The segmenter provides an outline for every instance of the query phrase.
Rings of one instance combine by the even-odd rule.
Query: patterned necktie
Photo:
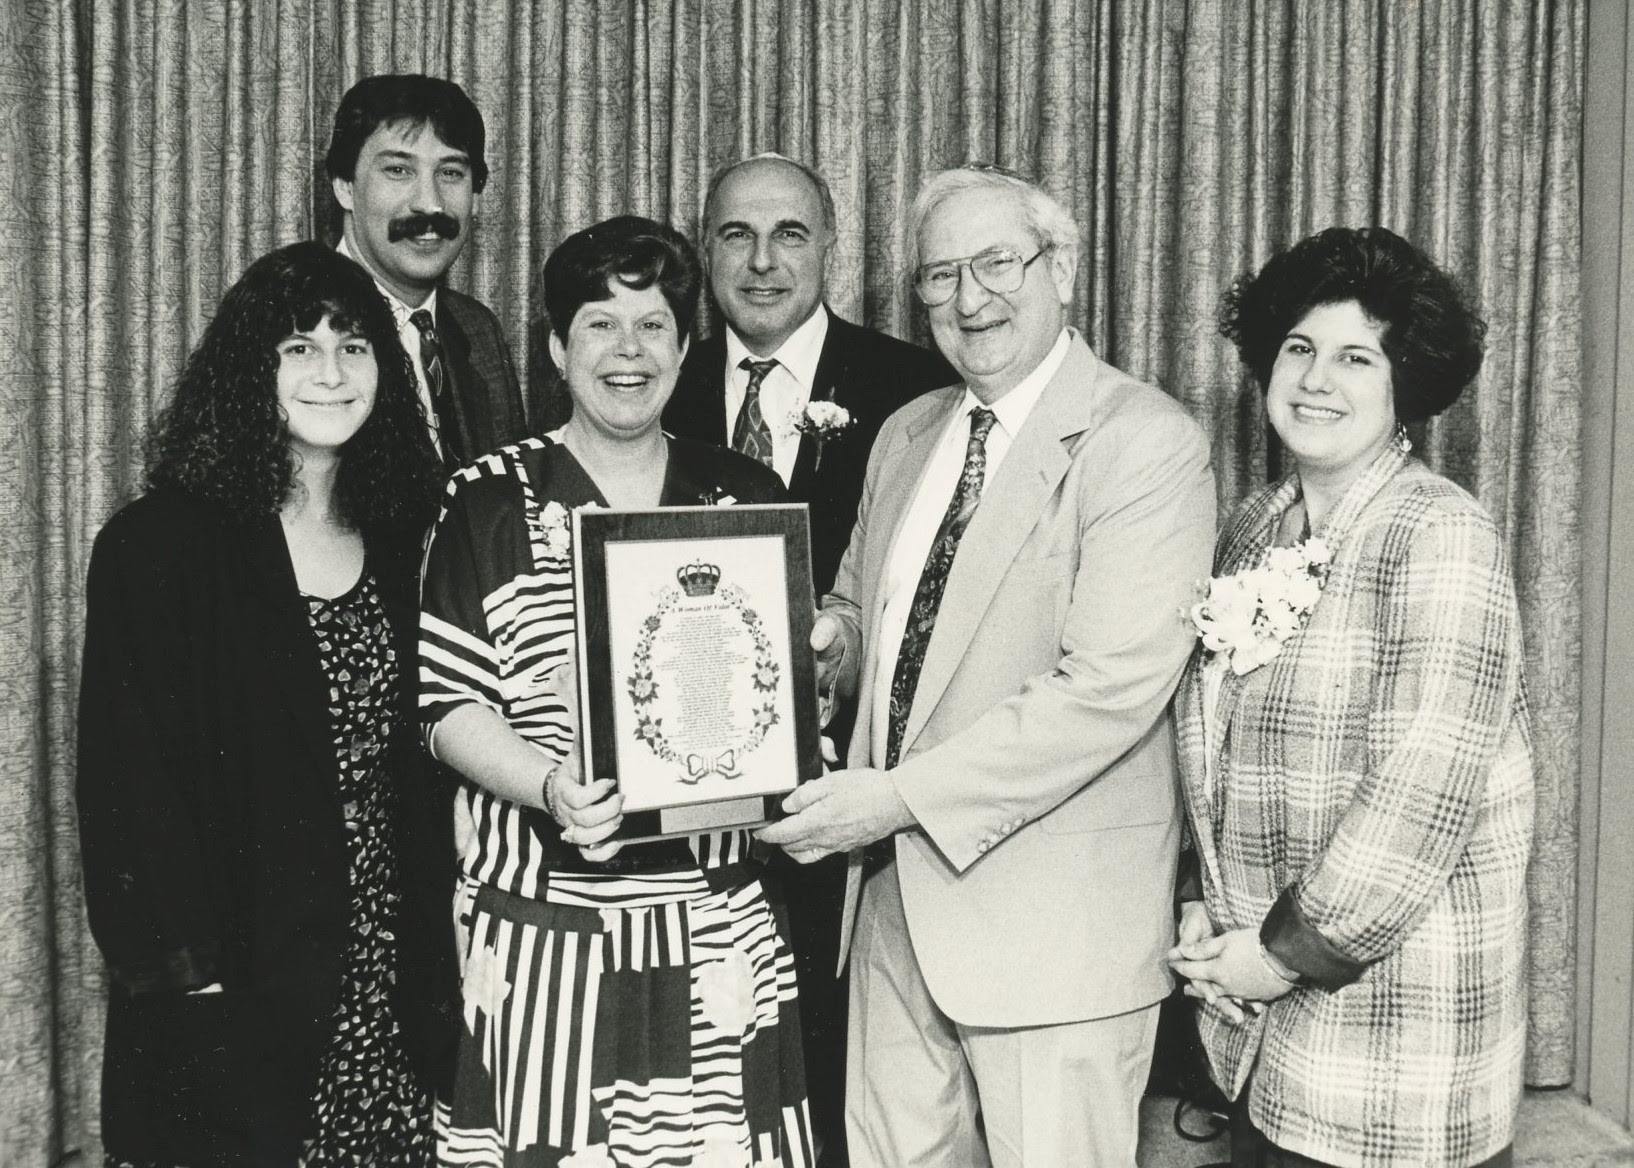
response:
[[[931,546],[915,592],[892,677],[885,767],[890,770],[898,763],[908,717],[944,590],[960,541],[978,505],[986,469],[985,441],[997,418],[991,410],[977,408],[970,412],[971,429],[962,474]]]
[[[450,464],[463,461],[465,449],[448,385],[442,347],[431,312],[421,308],[411,314],[410,321],[420,333],[420,356],[431,398],[443,455]]]
[[[755,361],[746,357],[740,363],[739,368],[748,370],[750,374],[743,403],[736,421],[732,437],[732,448],[755,458],[768,467],[773,467],[774,454],[771,434],[763,414],[760,398],[761,386],[768,374],[779,363],[775,360]]]

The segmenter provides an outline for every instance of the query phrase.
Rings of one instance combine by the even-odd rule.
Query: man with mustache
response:
[[[855,522],[869,452],[884,419],[915,396],[958,379],[940,355],[839,318],[824,305],[826,267],[837,235],[833,201],[826,183],[814,170],[781,155],[764,154],[734,163],[716,174],[705,197],[701,243],[711,292],[726,326],[692,345],[663,420],[669,432],[734,448],[756,457],[779,473],[794,500],[809,504],[814,585],[819,596],[830,588]],[[808,1092],[823,1168],[844,1166],[843,1092],[846,1009],[844,985],[836,976],[844,864],[841,858],[802,870],[777,853],[788,898],[805,1033]],[[792,421],[812,402],[830,401],[847,411],[851,423],[826,439],[797,431]],[[828,730],[843,743],[850,716]]]
[[[325,165],[344,220],[339,250],[369,270],[393,311],[403,343],[411,357],[435,443],[450,468],[527,435],[523,401],[511,354],[498,320],[484,304],[441,284],[469,237],[474,205],[488,178],[483,117],[460,86],[443,78],[409,74],[373,76],[360,81],[345,94],[337,111]]]

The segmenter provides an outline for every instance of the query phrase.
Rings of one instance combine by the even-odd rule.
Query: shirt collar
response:
[[[817,310],[791,334],[769,358],[777,360],[806,390],[808,395],[814,392],[816,372],[829,327],[829,317],[825,306],[819,304]],[[729,374],[738,368],[743,359],[762,360],[751,352],[728,323],[725,327],[726,343],[726,367]]]
[[[1063,329],[1055,344],[1039,365],[1020,382],[991,405],[985,405],[968,386],[960,412],[961,416],[967,415],[971,409],[986,408],[993,411],[999,424],[1011,438],[1018,434],[1024,422],[1065,359],[1072,338],[1077,335],[1074,329],[1068,327]]]
[[[406,324],[413,313],[422,309],[428,311],[435,319],[436,311],[437,288],[433,288],[422,303],[417,306],[410,306],[403,301],[383,283],[379,279],[368,265],[351,252],[343,235],[336,246],[336,252],[357,263],[370,273],[379,290],[385,297],[392,311],[399,328]]]

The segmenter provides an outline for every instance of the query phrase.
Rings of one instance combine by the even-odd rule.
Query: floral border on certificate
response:
[[[740,759],[760,745],[771,728],[780,721],[774,700],[781,672],[759,614],[749,606],[741,589],[729,584],[719,587],[718,595],[738,611],[755,645],[756,655],[752,685],[762,701],[755,707],[753,724],[747,737],[738,744],[711,755],[678,752],[665,734],[661,718],[650,712],[659,692],[651,661],[653,641],[665,618],[685,596],[680,587],[666,587],[654,612],[645,619],[633,656],[632,671],[625,684],[637,715],[636,738],[646,744],[657,757],[681,770],[681,781],[692,785],[713,774],[725,779],[741,778]]]

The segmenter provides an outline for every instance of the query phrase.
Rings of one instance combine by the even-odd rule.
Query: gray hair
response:
[[[707,238],[710,222],[710,212],[720,185],[734,171],[749,164],[768,160],[780,162],[792,167],[804,175],[816,188],[830,237],[837,235],[837,219],[831,191],[826,181],[817,171],[803,163],[774,151],[766,151],[729,163],[715,172],[708,185],[702,208],[700,239]]]
[[[970,191],[1011,197],[1019,203],[1028,226],[1034,232],[1040,245],[1054,249],[1074,247],[1079,243],[1081,232],[1070,212],[1062,203],[1040,187],[1002,168],[983,163],[972,162],[960,167],[939,172],[927,179],[915,197],[907,218],[907,271],[913,274],[920,265],[919,237],[925,222],[942,203],[955,195]]]

